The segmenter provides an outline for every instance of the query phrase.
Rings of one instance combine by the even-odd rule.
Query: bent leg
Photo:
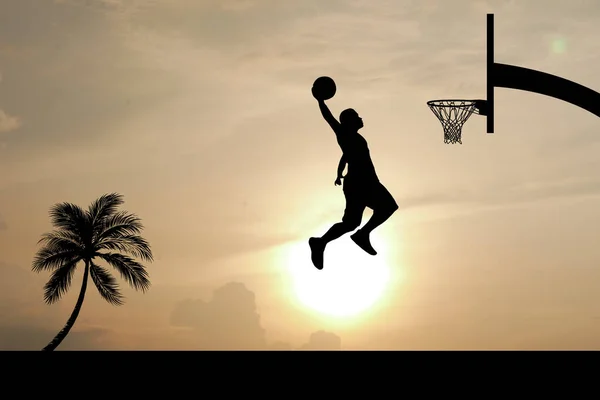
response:
[[[359,227],[362,220],[362,215],[366,206],[359,202],[346,196],[346,208],[341,222],[334,224],[321,238],[313,237],[309,239],[309,245],[311,249],[311,259],[315,267],[320,270],[323,266],[324,251],[327,244],[332,241],[337,239],[345,234],[355,230],[355,229]]]
[[[334,224],[321,238],[325,244],[337,239],[345,234],[355,230],[361,225],[363,213],[366,207],[366,203],[361,198],[356,196],[351,191],[345,191],[346,202],[346,206],[342,220],[342,222]]]
[[[372,204],[373,214],[370,219],[361,230],[361,232],[367,235],[391,217],[399,207],[393,197],[385,187],[381,184],[379,184],[373,194],[374,195]]]
[[[320,238],[325,245],[330,242],[337,239],[345,234],[350,232],[356,229],[356,228],[347,223],[343,222],[339,222],[330,227],[330,229]]]
[[[370,205],[373,209],[373,215],[365,225],[365,226],[351,236],[352,240],[367,253],[371,255],[376,255],[377,253],[375,249],[371,245],[369,236],[372,231],[390,218],[393,213],[399,208],[392,196],[383,185],[378,184],[372,193],[372,200]]]
[[[398,208],[396,204],[395,208],[379,209],[373,211],[373,214],[369,220],[361,230],[364,234],[369,234],[376,228],[382,224],[390,218]]]

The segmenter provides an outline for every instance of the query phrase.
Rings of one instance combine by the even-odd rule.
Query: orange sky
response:
[[[463,130],[463,145],[444,145],[441,125],[425,104],[431,98],[482,98],[485,90],[485,14],[495,12],[496,61],[546,71],[600,91],[599,3],[593,0],[571,3],[555,0],[508,1],[358,0],[343,1],[221,0],[6,0],[0,18],[0,318],[0,348],[40,349],[63,327],[76,301],[81,271],[68,295],[55,305],[44,305],[42,295],[47,275],[32,273],[30,267],[41,234],[51,229],[47,209],[56,202],[68,201],[85,206],[104,193],[119,192],[125,196],[124,208],[140,216],[157,260],[148,267],[153,286],[147,294],[134,292],[121,283],[127,299],[124,307],[109,306],[91,286],[77,324],[60,349],[335,348],[357,349],[600,348],[599,233],[598,118],[565,102],[525,92],[497,89],[495,135],[485,135],[485,119],[473,115]],[[315,288],[341,300],[349,284],[342,277],[370,277],[369,269],[389,274],[373,306],[355,316],[332,317],[301,301],[297,271],[303,267],[289,256],[342,216],[344,201],[341,189],[333,185],[340,151],[310,92],[312,81],[320,75],[332,75],[339,87],[329,104],[335,115],[351,106],[364,118],[364,130],[379,176],[398,201],[401,209],[377,233],[385,266],[368,260],[345,275],[338,264],[339,286],[314,273]],[[356,251],[346,235],[334,254]]]

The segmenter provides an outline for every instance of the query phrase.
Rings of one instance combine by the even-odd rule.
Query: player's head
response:
[[[340,124],[345,127],[351,130],[357,131],[364,126],[362,119],[354,109],[349,108],[341,112],[340,117]]]

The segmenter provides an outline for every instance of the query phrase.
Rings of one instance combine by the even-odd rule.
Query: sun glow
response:
[[[306,306],[321,313],[333,316],[342,317],[354,316],[370,308],[383,294],[390,278],[390,271],[385,242],[378,236],[376,231],[371,234],[372,245],[379,253],[375,256],[371,256],[358,247],[351,239],[348,234],[329,244],[326,249],[324,260],[324,269],[319,271],[312,265],[308,240],[295,243],[289,248],[287,264],[293,280],[294,289],[298,299]]]

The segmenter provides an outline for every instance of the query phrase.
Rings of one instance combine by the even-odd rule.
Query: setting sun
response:
[[[390,276],[390,267],[387,258],[387,250],[384,241],[373,232],[371,242],[378,252],[377,256],[370,256],[353,243],[347,235],[329,244],[326,248],[324,262],[325,268],[319,272],[311,263],[309,246],[306,241],[294,243],[287,254],[289,270],[292,277],[292,282],[297,298],[304,305],[321,313],[333,316],[353,316],[368,309],[382,296]]]

